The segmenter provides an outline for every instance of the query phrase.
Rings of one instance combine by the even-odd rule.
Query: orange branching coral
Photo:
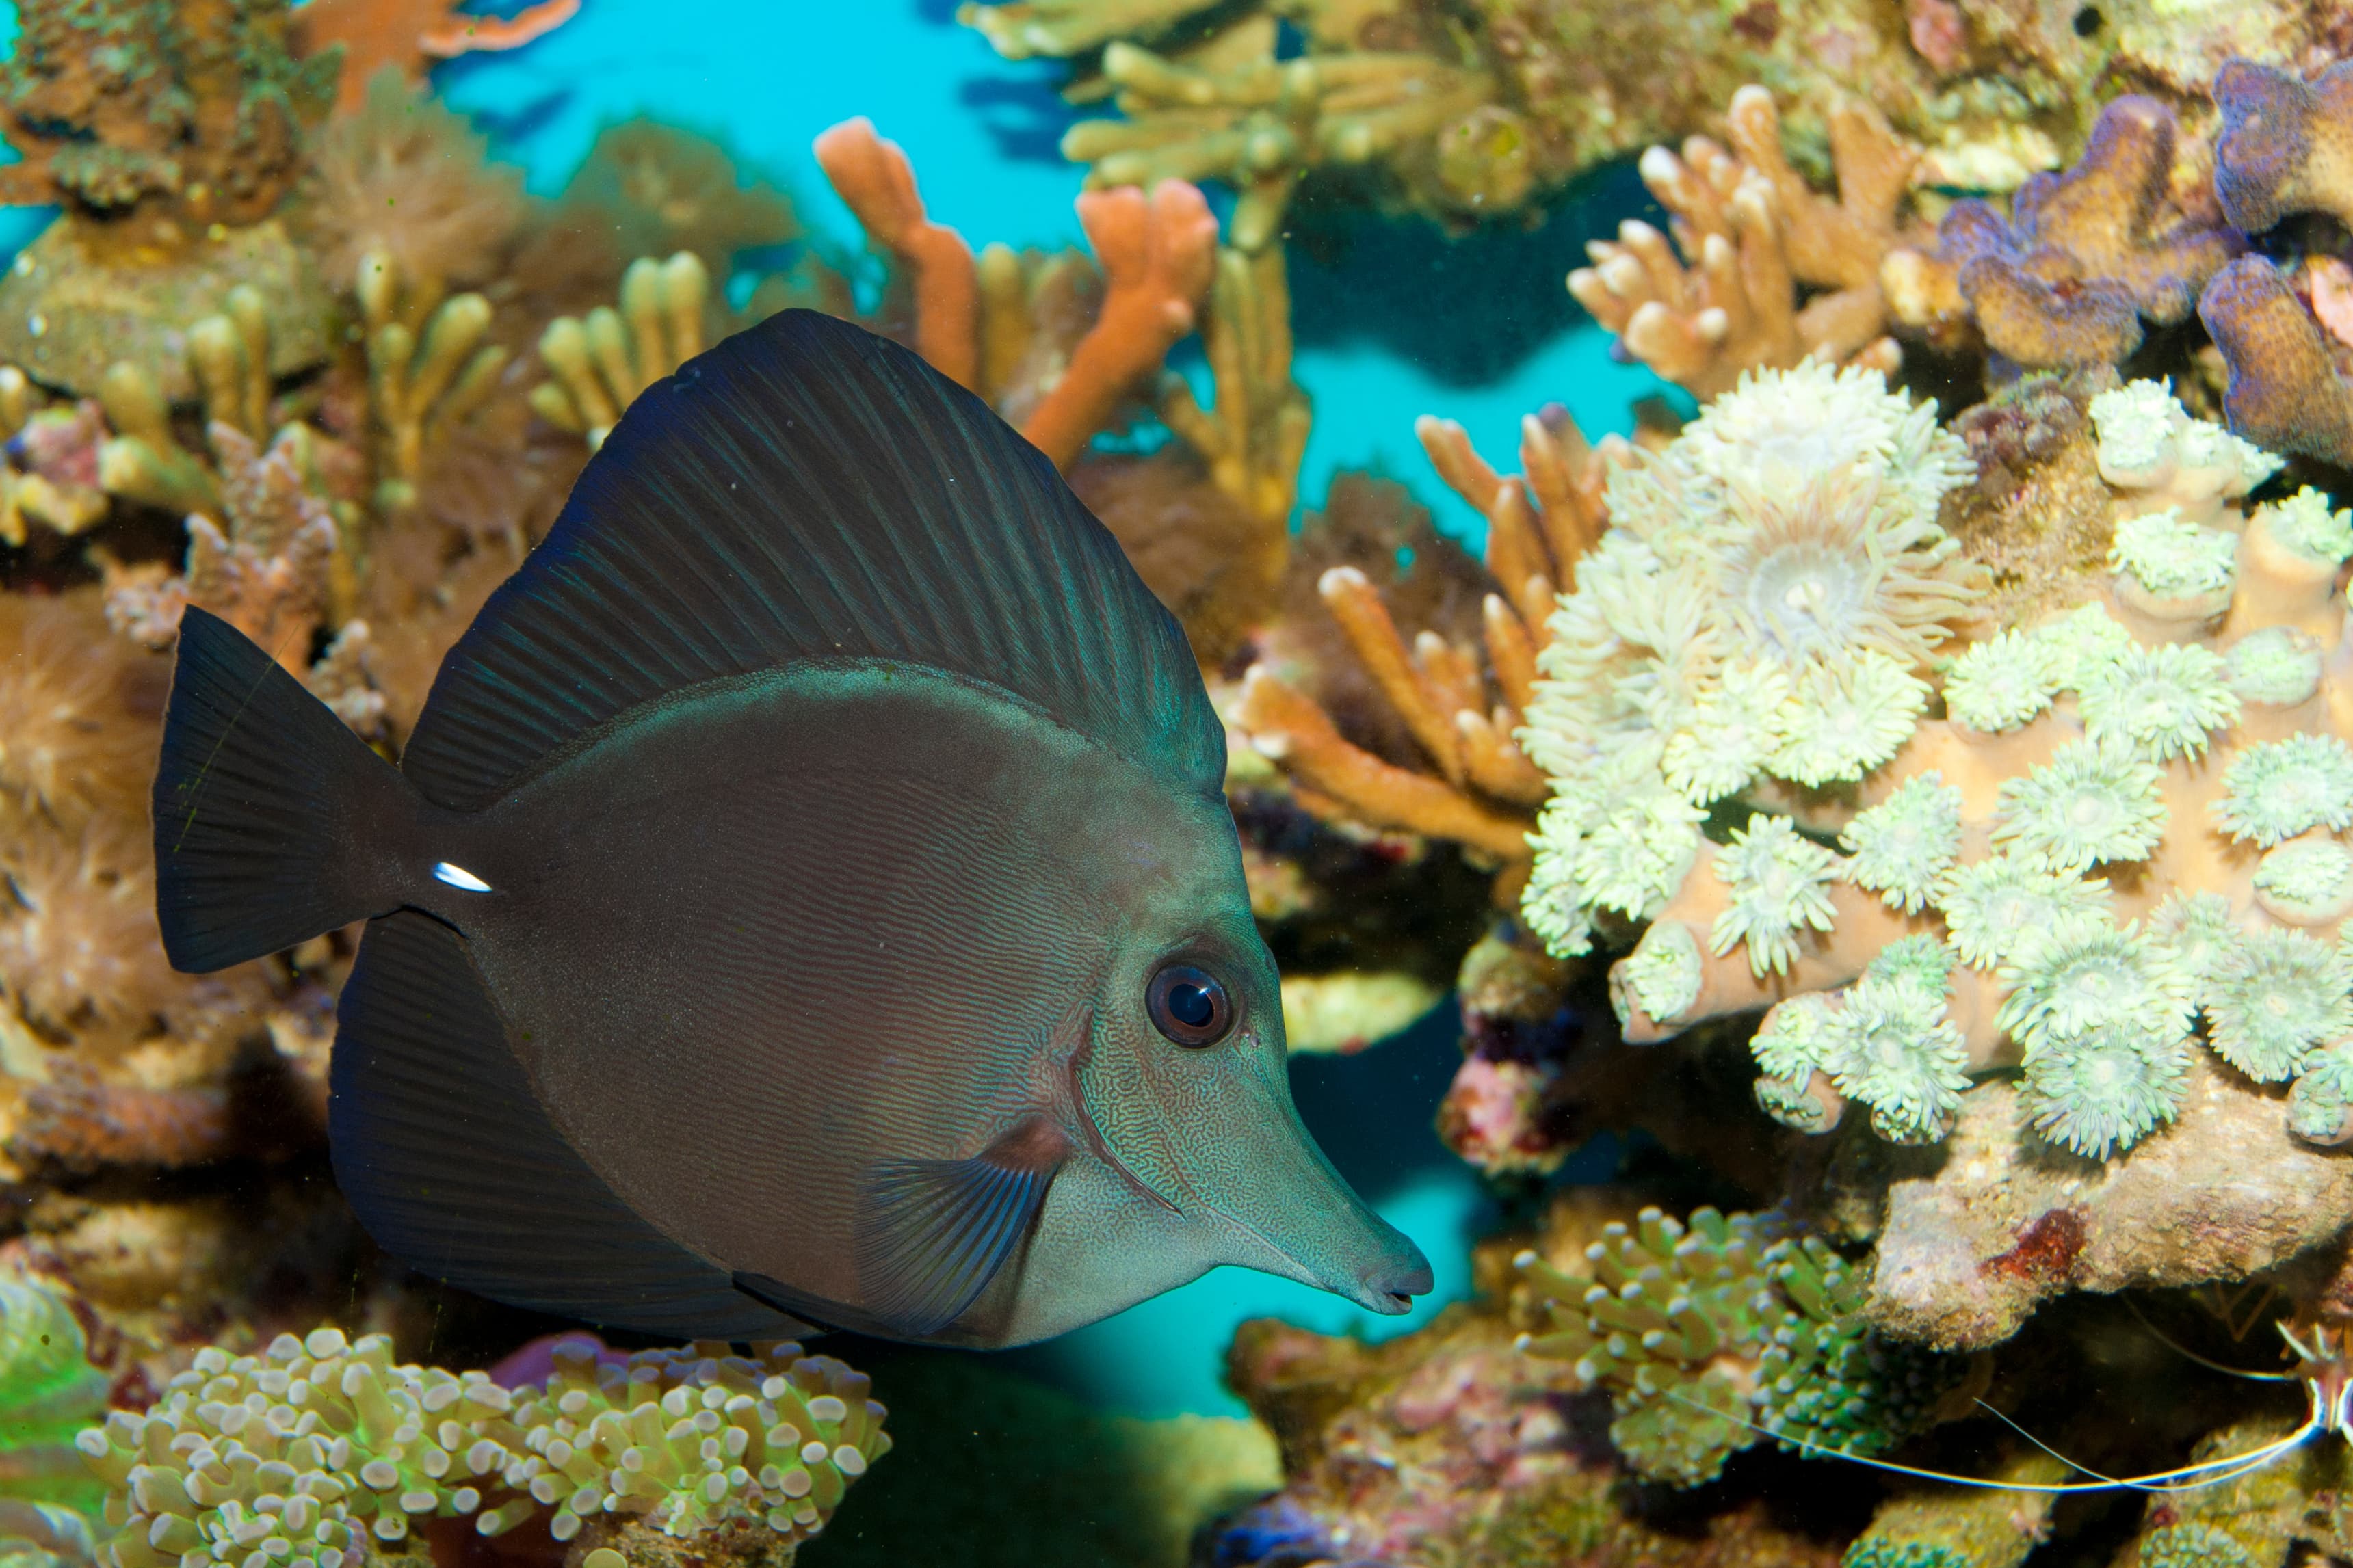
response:
[[[1261,663],[1247,674],[1233,719],[1257,748],[1287,772],[1302,802],[1320,815],[1454,840],[1511,868],[1498,883],[1498,899],[1515,900],[1529,858],[1526,837],[1547,788],[1543,775],[1518,750],[1514,735],[1533,689],[1556,589],[1569,583],[1577,561],[1607,526],[1602,493],[1607,469],[1623,443],[1591,448],[1563,409],[1554,406],[1523,421],[1522,476],[1501,477],[1479,456],[1459,424],[1425,417],[1417,431],[1441,478],[1489,520],[1485,564],[1508,595],[1487,595],[1482,608],[1486,667],[1470,648],[1425,631],[1409,647],[1364,572],[1345,565],[1324,572],[1317,587],[1366,675],[1390,702],[1429,765],[1429,772],[1397,766],[1350,742],[1322,707]]]
[[[183,1168],[221,1157],[229,1149],[232,1129],[227,1091],[219,1086],[161,1089],[107,1080],[84,1062],[67,1058],[51,1068],[48,1082],[28,1086],[16,1129],[6,1141],[6,1153],[22,1164],[49,1164],[69,1173],[86,1173],[109,1164]]]
[[[544,36],[577,14],[580,0],[541,0],[507,17],[472,16],[460,9],[465,0],[315,0],[295,15],[292,31],[297,51],[312,58],[339,44],[343,51],[338,113],[360,110],[375,73],[388,66],[397,68],[405,81],[420,83],[430,62],[472,53],[511,50]]]
[[[368,81],[362,103],[330,124],[319,141],[313,224],[318,232],[321,268],[330,278],[349,280],[370,253],[388,255],[403,278],[438,292],[489,281],[521,228],[527,211],[520,171],[485,163],[485,140],[461,117],[408,85],[397,70],[386,67]]]
[[[913,167],[901,147],[881,137],[869,119],[859,117],[828,129],[815,142],[815,153],[829,183],[851,210],[871,241],[889,252],[912,279],[916,297],[913,347],[938,371],[967,387],[975,384],[978,370],[979,293],[972,250],[959,232],[931,220],[917,192]]]
[[[1569,291],[1604,327],[1620,334],[1629,353],[1704,398],[1730,388],[1746,369],[1791,367],[1808,354],[1894,368],[1895,345],[1883,335],[1888,314],[1879,279],[1882,260],[1900,239],[1898,213],[1916,155],[1868,105],[1845,104],[1831,117],[1832,153],[1840,193],[1834,200],[1813,192],[1788,162],[1771,94],[1753,85],[1736,93],[1727,114],[1732,151],[1701,136],[1687,140],[1682,156],[1654,146],[1640,163],[1643,181],[1672,216],[1673,246],[1651,226],[1634,220],[1621,226],[1620,239],[1588,246],[1594,266],[1569,274]],[[1800,287],[1817,294],[1800,310]]]
[[[912,342],[929,363],[1015,418],[1026,436],[1066,468],[1140,388],[1146,391],[1168,350],[1193,328],[1196,309],[1212,284],[1217,225],[1197,188],[1166,181],[1151,192],[1118,190],[1082,195],[1078,207],[1104,279],[1101,302],[1082,335],[1061,353],[1036,352],[1066,334],[1036,318],[1043,299],[1071,296],[1068,264],[1057,258],[1026,258],[995,246],[977,263],[963,236],[927,216],[906,153],[861,117],[829,129],[817,140],[817,155],[829,180],[877,246],[891,255],[913,288]],[[1289,355],[1286,333],[1280,353],[1287,385]],[[1203,451],[1214,466],[1221,454]]]
[[[1909,250],[1889,258],[1889,290],[1902,321],[1934,334],[1948,331],[1954,306],[1963,302],[1988,345],[2021,366],[2053,367],[2117,363],[2140,344],[2144,321],[2168,326],[2188,318],[2202,285],[2238,250],[2241,242],[2199,198],[2175,183],[2177,124],[2172,110],[2154,99],[2127,95],[2104,109],[2079,163],[2061,174],[2037,174],[2019,189],[2007,219],[1983,200],[1956,203],[1941,225],[1935,256]]]
[[[1149,195],[1134,186],[1084,194],[1078,198],[1078,213],[1108,284],[1093,329],[1079,342],[1062,376],[1025,423],[1022,432],[1057,464],[1067,468],[1093,434],[1110,422],[1127,389],[1157,373],[1169,350],[1194,329],[1196,305],[1210,285],[1218,226],[1198,187],[1165,180]]]

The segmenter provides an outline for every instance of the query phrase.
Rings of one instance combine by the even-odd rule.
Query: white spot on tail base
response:
[[[492,890],[491,886],[470,871],[451,862],[445,861],[436,864],[433,874],[437,879],[448,886],[470,892],[488,892]]]

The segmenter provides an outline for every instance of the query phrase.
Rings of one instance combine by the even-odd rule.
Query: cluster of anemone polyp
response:
[[[1581,1384],[1610,1392],[1612,1444],[1639,1474],[1683,1487],[1713,1479],[1731,1453],[1769,1436],[1787,1447],[1866,1457],[1883,1451],[1926,1425],[1937,1399],[1954,1382],[1959,1360],[1881,1340],[1862,1314],[1871,1266],[1845,1261],[1817,1237],[1776,1236],[1770,1218],[1703,1208],[1682,1224],[1655,1208],[1643,1209],[1632,1226],[1614,1221],[1584,1250],[1584,1274],[1563,1272],[1531,1250],[1514,1261],[1543,1302],[1546,1328],[1519,1341],[1531,1354],[1569,1362]]]
[[[2136,382],[2094,398],[2091,410],[2115,530],[2107,573],[2086,573],[2078,603],[2026,627],[1986,624],[1990,582],[1937,522],[1941,500],[1972,471],[1960,442],[1871,372],[1815,366],[1756,375],[1713,403],[1662,452],[1618,470],[1608,490],[1611,526],[1559,605],[1522,743],[1553,780],[1523,913],[1556,954],[1589,951],[1599,921],[1648,922],[1610,978],[1628,1039],[1661,1040],[1707,1018],[1769,1007],[1754,1037],[1759,1103],[1788,1125],[1825,1132],[1858,1102],[1882,1137],[1912,1143],[1942,1139],[1974,1077],[2017,1069],[2040,1133],[2084,1155],[2105,1159],[2175,1118],[2199,1037],[2248,1079],[2292,1083],[2289,1129],[2317,1144],[2353,1140],[2353,963],[2338,931],[2352,905],[2353,689],[2337,576],[2353,545],[2353,518],[2311,489],[2261,506],[2245,502],[2280,460],[2185,411],[2160,384]]]
[[[510,1391],[482,1373],[396,1363],[382,1334],[351,1342],[331,1327],[301,1339],[282,1334],[258,1356],[205,1349],[145,1414],[115,1411],[77,1441],[110,1489],[102,1561],[117,1568],[358,1568],[368,1542],[398,1543],[423,1520],[471,1518],[480,1535],[495,1537],[543,1511],[555,1541],[572,1541],[586,1525],[638,1521],[681,1538],[731,1522],[764,1524],[793,1544],[822,1529],[849,1481],[889,1448],[882,1406],[867,1399],[868,1379],[838,1362],[782,1343],[755,1360],[667,1351],[602,1359],[584,1342],[561,1343],[546,1386]]]

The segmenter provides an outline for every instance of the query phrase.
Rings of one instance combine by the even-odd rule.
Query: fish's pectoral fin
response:
[[[861,1194],[857,1242],[858,1272],[866,1310],[897,1332],[920,1337],[935,1334],[964,1314],[1011,1256],[1040,1207],[1051,1180],[1071,1151],[1068,1141],[1049,1117],[1029,1117],[975,1156],[961,1160],[905,1160],[882,1163],[870,1171]]]

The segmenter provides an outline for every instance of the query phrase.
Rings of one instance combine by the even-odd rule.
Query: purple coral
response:
[[[2201,284],[2242,247],[2241,237],[2218,224],[2173,205],[2169,184],[2179,126],[2170,109],[2155,99],[2135,95],[2116,99],[2101,112],[2080,162],[2062,174],[2035,175],[2018,190],[2008,220],[1983,200],[1957,202],[1939,228],[1940,248],[1958,268],[1958,284],[1989,344],[2021,366],[2052,367],[2116,363],[2140,345],[2143,320],[2168,326],[2189,317]]]

